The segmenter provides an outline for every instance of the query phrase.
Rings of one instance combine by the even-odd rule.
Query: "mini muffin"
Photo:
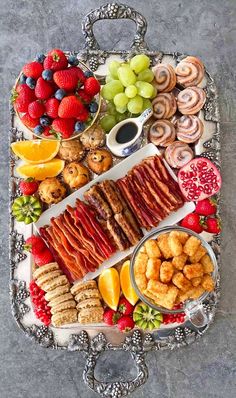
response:
[[[86,131],[81,134],[80,139],[85,149],[95,149],[104,146],[105,142],[105,134],[101,126],[97,125],[94,125]]]
[[[75,161],[80,161],[85,155],[85,151],[83,147],[83,146],[79,140],[73,140],[69,141],[62,141],[59,149],[58,156],[62,159],[66,161],[72,162]]]
[[[81,163],[73,162],[71,162],[64,168],[63,173],[63,177],[66,184],[68,184],[71,189],[77,189],[83,186],[88,183],[90,179],[89,175],[89,171],[88,168]]]
[[[43,181],[40,184],[38,190],[39,196],[42,202],[49,204],[55,204],[59,202],[65,197],[66,193],[66,189],[57,178],[53,177],[51,178],[47,178]]]
[[[90,169],[95,173],[100,175],[108,170],[112,167],[113,162],[111,154],[108,150],[104,149],[98,149],[90,152],[87,157],[87,162]]]

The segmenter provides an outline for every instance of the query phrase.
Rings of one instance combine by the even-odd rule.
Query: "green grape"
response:
[[[135,85],[131,85],[125,88],[125,93],[128,98],[132,98],[136,96],[138,92],[137,87]]]
[[[157,89],[155,85],[153,83],[153,96],[152,94],[151,99],[155,98],[157,95]]]
[[[137,74],[143,71],[148,68],[149,68],[150,62],[150,61],[149,57],[144,54],[140,54],[135,56],[130,60],[130,68]]]
[[[119,93],[118,95],[117,93],[113,100],[116,107],[117,108],[122,108],[126,106],[128,102],[128,97],[124,94],[126,93]]]
[[[106,110],[109,115],[116,115],[116,108],[113,102],[109,102],[107,105],[107,106]]]
[[[116,116],[116,119],[117,123],[118,123],[124,120],[128,117],[127,114],[127,112],[122,113],[124,114],[117,112],[115,118]]]
[[[115,60],[111,61],[108,65],[108,69],[112,78],[115,79],[119,78],[118,77],[117,71],[121,64],[118,61]]]
[[[143,107],[142,112],[149,108],[152,108],[152,102],[148,99],[144,98],[143,101]]]
[[[102,128],[103,128],[106,133],[107,133],[115,126],[116,122],[116,120],[115,116],[111,115],[105,115],[105,117],[104,115],[100,121],[100,124]]]
[[[116,107],[116,111],[121,114],[125,113],[127,110],[127,106],[126,105],[122,107]]]
[[[113,80],[114,80],[111,75],[108,74],[105,79],[105,82],[108,83],[112,81]]]
[[[128,65],[125,65],[118,68],[118,76],[120,81],[123,85],[123,86],[127,87],[127,86],[135,84],[136,80],[136,77],[134,73]]]
[[[134,98],[130,99],[127,106],[130,113],[131,112],[133,114],[138,114],[142,112],[143,104],[143,98],[138,95],[137,94]]]
[[[139,81],[144,81],[150,83],[151,83],[154,78],[154,74],[151,69],[145,69],[145,70],[139,73],[137,79]]]
[[[122,84],[119,80],[113,80],[108,83],[107,83],[103,86],[101,91],[103,98],[105,98],[107,100],[112,100],[116,94],[120,93],[124,91],[124,88]]]
[[[136,86],[138,89],[138,94],[143,97],[146,98],[151,98],[153,94],[153,87],[150,83],[138,81],[136,82]]]

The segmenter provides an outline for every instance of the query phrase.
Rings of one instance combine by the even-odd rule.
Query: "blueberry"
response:
[[[68,58],[68,63],[73,66],[77,66],[79,63],[79,61],[76,56],[72,55],[71,54]]]
[[[62,89],[58,89],[55,93],[55,98],[59,100],[62,100],[66,94],[66,91]]]
[[[31,78],[32,77],[27,77],[26,82],[27,85],[32,89],[34,89],[36,85],[36,83],[35,79]]]
[[[45,69],[42,73],[42,75],[43,79],[47,81],[51,81],[53,76],[53,74],[52,70],[48,69]]]
[[[84,130],[85,128],[85,124],[82,122],[79,121],[75,123],[75,131],[79,132]]]
[[[85,71],[84,74],[86,78],[92,77],[95,75],[90,71]]]
[[[40,122],[41,126],[49,126],[51,123],[51,121],[49,117],[47,116],[43,116],[41,117],[40,118]]]
[[[43,63],[45,58],[46,58],[44,54],[42,53],[38,53],[35,58],[36,61],[42,63]]]
[[[22,73],[19,80],[20,84],[25,84],[26,82],[27,77],[23,74]]]
[[[37,125],[34,129],[34,133],[37,135],[41,135],[43,133],[44,129],[41,125]]]
[[[89,105],[89,111],[92,113],[96,113],[98,109],[98,104],[95,102],[91,102]]]

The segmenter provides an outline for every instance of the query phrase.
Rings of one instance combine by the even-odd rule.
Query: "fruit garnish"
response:
[[[53,160],[46,162],[48,163],[32,164],[25,164],[16,168],[17,173],[23,177],[32,177],[36,179],[37,180],[41,181],[48,177],[54,177],[61,173],[64,167],[64,161],[63,161],[59,159],[53,159]],[[54,142],[56,141],[51,141]]]
[[[50,98],[46,101],[45,106],[45,110],[48,116],[52,118],[57,118],[58,116],[58,110],[60,103],[58,99],[54,98]]]
[[[131,304],[130,303],[125,297],[122,297],[119,302],[118,308],[118,312],[124,315],[131,315],[133,312],[134,306]]]
[[[36,197],[28,195],[22,195],[24,196],[20,196],[15,199],[12,205],[12,214],[16,219],[19,222],[24,222],[25,224],[29,224],[37,221],[42,212],[42,207],[40,202]]]
[[[59,70],[64,69],[67,67],[68,63],[67,59],[64,53],[64,52],[59,49],[54,49],[50,51],[44,60],[44,61],[43,65],[44,69],[50,69],[54,71],[58,71]]]
[[[86,93],[93,97],[94,96],[99,93],[100,89],[100,85],[98,81],[95,77],[90,77],[86,79],[84,83],[84,89]]]
[[[159,328],[163,320],[163,315],[158,311],[150,307],[144,303],[140,303],[136,305],[136,306],[133,313],[133,319],[136,325],[142,329],[147,330],[152,330],[155,328]]]
[[[118,271],[114,268],[110,268],[102,271],[99,277],[98,281],[98,285],[100,293],[101,294],[104,301],[107,305],[108,306],[115,311],[117,310],[120,294],[120,283]]]
[[[75,70],[77,68],[68,68],[70,69],[60,70],[54,73],[53,78],[54,81],[59,88],[68,91],[72,91],[76,88],[78,87],[78,76]]]
[[[11,97],[11,101],[13,104],[15,109],[19,112],[28,112],[28,107],[31,102],[35,100],[35,95],[33,90],[29,88],[26,84],[22,84],[13,89],[12,92]]]
[[[121,314],[120,313],[115,311],[111,309],[106,309],[103,316],[104,323],[105,323],[110,326],[116,325],[121,316]]]
[[[214,215],[216,213],[217,209],[217,204],[216,199],[212,198],[207,198],[197,202],[195,210],[195,212],[199,214],[199,215],[206,216]]]
[[[18,141],[11,144],[11,148],[14,153],[21,159],[29,163],[34,164],[38,164],[47,162],[53,159],[56,155],[58,151],[61,143],[55,140],[52,141],[40,140],[36,140]],[[32,177],[34,176],[29,176]]]
[[[181,226],[189,229],[197,233],[201,233],[203,230],[204,225],[204,221],[200,216],[199,214],[195,213],[191,213],[187,215],[186,215],[180,224]]]
[[[59,117],[68,119],[69,118],[77,118],[84,109],[84,107],[82,103],[79,98],[78,99],[75,95],[71,95],[63,98],[59,106],[58,113]]]
[[[28,179],[20,181],[19,186],[20,190],[23,195],[31,195],[35,193],[38,189],[38,182],[36,181],[32,178],[28,178]]]
[[[53,256],[49,249],[47,248],[42,251],[34,255],[34,260],[37,266],[42,266],[48,264],[54,260]]]
[[[34,79],[36,79],[40,77],[43,71],[43,67],[42,64],[36,61],[34,61],[25,65],[24,66],[22,72],[23,70],[23,74],[27,77],[30,77]]]
[[[180,313],[163,314],[163,324],[179,323],[180,324],[184,322],[185,320],[185,314],[184,312],[180,312]],[[175,305],[173,309],[180,309],[184,306],[181,304],[177,304],[179,305]]]
[[[52,125],[52,133],[57,136],[55,137],[66,139],[66,138],[70,138],[73,133],[75,129],[75,119],[72,118],[64,119],[57,117],[59,118],[54,119]]]
[[[35,119],[39,118],[44,114],[45,110],[44,104],[42,102],[36,101],[34,101],[30,103],[28,107],[28,112],[31,117]]]
[[[32,301],[34,305],[34,312],[37,318],[40,320],[47,326],[51,323],[51,311],[49,306],[47,305],[48,303],[45,298],[45,292],[36,284],[34,280],[33,279],[30,283],[29,287],[30,295]]]
[[[35,95],[38,99],[45,100],[47,99],[53,94],[54,90],[54,89],[51,83],[46,81],[41,77],[38,79],[36,83],[35,90]]]
[[[128,316],[123,316],[118,320],[117,325],[120,331],[124,332],[128,332],[134,328],[135,324],[132,318]]]
[[[34,256],[35,255],[45,250],[47,247],[43,240],[40,236],[33,235],[26,239],[24,246],[24,250],[31,252]]]
[[[178,174],[178,180],[181,191],[188,201],[197,201],[202,200],[215,194],[220,190],[222,182],[221,176],[219,171],[213,163],[209,160],[205,158],[195,158],[186,165],[182,167]]]
[[[22,123],[26,126],[30,128],[33,128],[40,124],[38,117],[37,119],[32,118],[28,113],[26,113],[20,118],[22,122]]]
[[[123,263],[120,273],[120,281],[121,287],[123,294],[128,301],[133,305],[135,305],[139,299],[132,285],[130,277],[130,261],[128,260]]]
[[[206,225],[204,229],[207,232],[215,234],[219,234],[221,231],[221,222],[219,218],[217,217],[208,217],[206,220]]]

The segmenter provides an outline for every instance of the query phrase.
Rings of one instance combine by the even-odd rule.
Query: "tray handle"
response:
[[[129,19],[133,20],[136,24],[136,32],[132,41],[131,48],[137,51],[143,50],[147,50],[148,47],[144,39],[146,33],[147,27],[147,23],[145,17],[131,7],[124,4],[113,2],[115,3],[109,3],[91,11],[91,12],[86,15],[82,22],[82,29],[86,42],[85,47],[90,50],[99,50],[100,48],[98,43],[94,35],[93,29],[93,25],[96,21],[100,20],[109,19]]]

